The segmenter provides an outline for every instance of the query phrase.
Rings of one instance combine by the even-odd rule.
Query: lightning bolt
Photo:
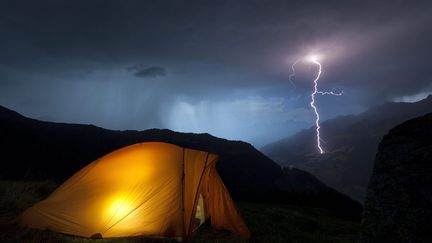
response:
[[[296,86],[293,81],[293,79],[295,76],[296,75],[295,70],[295,66],[300,60],[301,59],[297,59],[291,66],[291,73],[289,75],[289,80],[291,84],[295,89],[296,87]]]
[[[317,147],[321,155],[325,153],[321,145],[321,141],[325,141],[320,138],[320,115],[316,106],[316,96],[317,94],[322,95],[326,95],[341,96],[343,93],[343,91],[337,92],[334,91],[334,89],[331,91],[319,91],[318,88],[318,82],[320,78],[322,71],[322,66],[320,62],[318,61],[316,56],[310,56],[307,60],[317,65],[318,67],[318,72],[314,80],[313,81],[314,85],[313,87],[313,91],[311,95],[311,100],[310,105],[312,108],[315,114],[316,138]],[[293,79],[296,75],[295,70],[295,65],[302,59],[297,59],[291,66],[291,72],[289,76],[289,80],[294,87],[295,88],[296,87],[293,81]]]
[[[341,96],[343,93],[343,91],[339,92],[329,91],[318,91],[318,81],[321,75],[322,71],[322,67],[321,63],[316,60],[316,58],[312,58],[311,61],[318,66],[318,71],[317,75],[313,81],[314,85],[314,89],[312,94],[311,95],[311,100],[310,105],[312,108],[315,114],[316,136],[316,140],[317,146],[321,154],[325,153],[324,152],[323,148],[321,146],[320,129],[320,125],[319,120],[320,122],[320,116],[317,108],[315,104],[316,102],[315,96],[318,94],[323,95],[328,95]]]

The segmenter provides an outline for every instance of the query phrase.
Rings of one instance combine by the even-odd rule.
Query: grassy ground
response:
[[[318,243],[356,243],[357,239],[359,224],[355,222],[345,221],[332,216],[329,212],[320,209],[306,208],[284,205],[249,203],[244,202],[238,204],[252,233],[252,238],[249,242]],[[26,208],[45,197],[57,186],[52,182],[28,182],[0,181],[0,242],[59,242],[108,243],[167,242],[176,242],[168,239],[152,239],[140,237],[130,238],[121,238],[94,240],[69,236],[48,231],[25,229],[12,224],[13,219]],[[192,242],[246,242],[240,238],[228,232],[214,230],[209,225],[205,225],[194,234]]]

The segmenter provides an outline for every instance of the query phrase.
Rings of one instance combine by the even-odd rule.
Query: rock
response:
[[[410,243],[425,242],[432,242],[432,155],[432,112],[422,117],[415,118],[393,128],[381,141],[375,161],[374,170],[368,186],[361,229],[361,243],[390,243],[405,242]]]
[[[90,239],[102,239],[102,237],[103,239],[102,234],[98,233],[93,234],[91,237],[90,235]]]

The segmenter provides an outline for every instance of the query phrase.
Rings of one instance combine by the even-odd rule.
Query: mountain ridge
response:
[[[275,202],[315,206],[339,210],[344,207],[342,216],[350,215],[356,218],[360,218],[361,206],[356,203],[346,196],[327,186],[308,172],[297,170],[285,170],[250,144],[242,141],[234,141],[215,137],[207,133],[196,134],[192,133],[180,133],[165,129],[152,129],[141,131],[130,130],[120,131],[109,130],[92,125],[72,124],[41,121],[23,116],[16,112],[0,106],[0,151],[2,155],[3,169],[0,173],[0,178],[7,179],[47,179],[61,182],[89,163],[116,149],[136,143],[145,142],[165,142],[189,148],[211,152],[219,155],[217,169],[227,188],[235,198],[245,200]]]
[[[0,106],[0,151],[2,155],[3,169],[0,173],[0,178],[7,179],[31,180],[35,179],[63,181],[84,166],[108,153],[125,146],[142,142],[165,142],[188,148],[211,152],[219,155],[217,169],[226,186],[235,199],[287,203],[327,208],[340,212],[341,217],[360,218],[361,206],[348,197],[329,187],[307,172],[296,170],[284,170],[276,163],[248,143],[241,141],[234,141],[215,137],[207,133],[196,134],[175,132],[167,129],[150,129],[142,131],[131,130],[117,131],[110,130],[91,125],[61,123],[41,121],[23,116],[18,113]]]
[[[349,195],[359,201],[363,201],[368,179],[371,174],[375,154],[380,140],[392,127],[414,117],[420,116],[432,111],[432,94],[426,98],[415,103],[397,102],[388,102],[369,109],[357,115],[340,116],[321,123],[321,135],[324,140],[322,144],[326,153],[321,155],[317,152],[315,142],[315,128],[313,127],[301,131],[291,136],[267,145],[259,149],[265,154],[282,166],[293,166],[311,173],[328,185]]]

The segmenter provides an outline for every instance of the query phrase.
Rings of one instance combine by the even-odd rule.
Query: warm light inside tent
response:
[[[118,221],[123,219],[125,217],[133,210],[131,201],[126,198],[128,197],[123,197],[119,196],[121,197],[113,197],[115,198],[109,202],[108,207],[108,211],[107,209],[108,218],[110,218],[112,223],[114,223]]]

